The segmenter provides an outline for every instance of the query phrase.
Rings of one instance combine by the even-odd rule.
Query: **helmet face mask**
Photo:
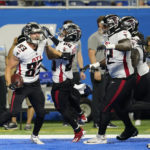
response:
[[[72,23],[68,23],[64,25],[63,26],[60,30],[59,35],[62,40],[66,42],[76,42],[80,40],[81,36],[81,31],[79,27],[80,26],[75,25],[77,24]]]
[[[22,30],[22,34],[27,37],[26,40],[28,42],[33,44],[38,45],[40,41],[42,41],[44,39],[43,32],[40,25],[35,22],[30,22],[32,23],[28,23]],[[40,34],[37,36],[33,36],[36,34]]]
[[[110,35],[114,33],[119,27],[120,23],[120,18],[116,15],[107,15],[106,17],[105,15],[104,22],[105,23],[107,27],[107,31],[108,35]]]
[[[132,34],[136,34],[138,31],[138,24],[139,24],[137,20],[135,20],[137,19],[131,16],[126,16],[122,18],[121,21],[121,28],[127,30]]]

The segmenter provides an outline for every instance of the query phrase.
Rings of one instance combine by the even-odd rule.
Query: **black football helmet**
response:
[[[115,32],[120,26],[120,17],[116,15],[112,14],[108,15],[106,15],[103,20],[103,25],[107,26],[107,33],[110,37],[114,32],[115,34]]]
[[[127,30],[133,35],[137,33],[138,33],[138,27],[139,23],[137,19],[135,17],[131,16],[124,16],[126,17],[122,17],[121,22],[121,28],[125,30]]]
[[[43,32],[40,25],[38,23],[34,22],[31,22],[27,24],[22,30],[22,35],[26,37],[26,41],[30,43],[32,43],[36,45],[42,40],[43,40]],[[41,33],[40,38],[34,40],[30,38],[32,37],[30,35],[34,33],[40,33],[40,35]]]
[[[76,42],[80,40],[81,36],[81,30],[79,26],[73,23],[66,23],[68,24],[64,24],[62,28],[60,29],[60,33],[59,33],[61,37],[62,39],[63,37],[63,41],[68,42]]]

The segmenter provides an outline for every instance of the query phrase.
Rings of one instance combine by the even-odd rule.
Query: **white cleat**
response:
[[[105,135],[97,135],[96,137],[83,142],[85,144],[106,144],[107,142],[107,138],[106,140]]]
[[[39,138],[39,137],[32,134],[31,136],[31,140],[33,143],[43,145],[44,144]]]
[[[150,142],[148,145],[147,143],[147,148],[150,149]]]

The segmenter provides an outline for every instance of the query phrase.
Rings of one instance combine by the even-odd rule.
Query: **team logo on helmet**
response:
[[[107,26],[107,31],[108,35],[113,35],[111,34],[115,33],[115,31],[119,28],[120,24],[120,20],[119,16],[111,14],[112,15],[106,15],[104,18],[104,22]]]
[[[137,19],[135,17],[131,16],[126,16],[122,18],[121,21],[121,28],[127,30],[132,34],[134,34],[138,32],[138,24],[139,24]]]
[[[65,42],[76,42],[80,40],[81,36],[81,30],[78,25],[77,25],[73,23],[69,23],[64,25],[63,26],[60,30],[60,35],[63,39]]]

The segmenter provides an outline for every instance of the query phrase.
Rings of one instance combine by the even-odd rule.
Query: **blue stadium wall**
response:
[[[89,63],[88,53],[87,44],[88,38],[91,34],[97,30],[97,28],[96,19],[101,15],[112,14],[116,14],[120,16],[120,17],[128,15],[132,15],[138,19],[140,23],[139,27],[140,31],[144,34],[145,37],[149,35],[150,35],[150,20],[149,22],[150,16],[150,9],[0,9],[0,27],[7,24],[25,24],[28,22],[35,21],[42,24],[57,24],[57,27],[56,31],[62,26],[62,22],[69,19],[72,20],[80,26],[82,30],[82,40],[81,38],[82,44],[82,51],[84,59],[84,63],[85,65]],[[44,59],[43,63],[45,67],[49,69],[50,71],[50,63],[51,62],[46,59]],[[86,74],[87,76],[86,83],[91,84],[90,81],[89,73],[87,70]]]

